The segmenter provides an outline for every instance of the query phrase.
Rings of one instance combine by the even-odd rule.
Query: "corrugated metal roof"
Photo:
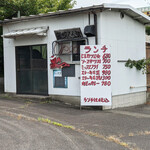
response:
[[[3,35],[2,36],[2,37],[7,38],[13,38],[21,36],[30,35],[44,36],[48,35],[46,33],[48,29],[48,27],[39,27],[37,28],[33,28],[27,29],[17,30],[7,33]]]
[[[101,11],[101,12],[109,9],[109,10],[122,12],[127,15],[133,18],[133,19],[138,21],[143,24],[150,24],[150,18],[138,10],[128,5],[111,4],[110,4],[106,3],[108,4],[96,5],[88,7],[84,7],[76,9],[72,9],[64,11],[52,12],[50,12],[46,14],[32,15],[26,17],[24,16],[20,17],[22,18],[5,19],[4,21],[0,21],[0,24],[3,25],[7,24],[8,23],[15,23],[24,21],[28,21],[30,20],[43,18],[50,17],[56,17],[61,16],[68,15],[76,13],[86,12],[95,11]]]

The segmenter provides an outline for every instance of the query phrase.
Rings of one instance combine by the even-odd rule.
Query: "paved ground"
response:
[[[66,105],[62,103],[48,100],[44,100],[32,101],[27,99],[11,98],[6,96],[0,98],[0,150],[129,150],[150,150],[150,105],[145,105],[121,109],[102,111],[94,109],[87,109],[79,110],[79,108]]]

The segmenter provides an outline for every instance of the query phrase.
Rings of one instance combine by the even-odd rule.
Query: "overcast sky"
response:
[[[136,8],[150,6],[150,0],[75,0],[77,1],[77,5],[74,7],[76,8],[88,6],[97,5],[104,3],[110,3],[123,4],[127,4],[132,6]]]

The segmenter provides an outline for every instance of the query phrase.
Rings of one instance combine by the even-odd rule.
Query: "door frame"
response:
[[[33,45],[29,45],[15,46],[15,59],[16,73],[16,94],[31,95],[41,95],[48,96],[49,95],[48,92],[49,94],[48,89],[49,89],[48,86],[48,57],[47,44],[36,44],[38,45],[35,44]],[[30,93],[18,93],[18,81],[17,66],[17,49],[20,47],[29,47],[30,53],[30,61],[31,65],[30,63],[31,67],[31,71],[35,69],[32,68],[32,60],[31,62],[32,58],[32,46],[46,46],[46,53],[47,57],[46,58],[47,62],[47,66],[45,70],[47,71],[47,78],[46,76],[47,82],[47,93],[45,94],[37,93],[33,93],[33,86],[31,83],[32,92]],[[33,76],[31,77],[33,78]],[[33,79],[31,80],[33,81]]]

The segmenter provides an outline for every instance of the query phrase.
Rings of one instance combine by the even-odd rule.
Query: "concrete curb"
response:
[[[72,107],[78,109],[80,109],[80,106],[78,105],[75,104],[77,103],[72,103],[70,100],[70,103],[67,101],[62,100],[64,99],[60,100],[56,99],[50,96],[46,96],[30,95],[23,95],[11,93],[3,93],[1,94],[0,95],[0,99],[12,100],[21,101],[28,101],[36,103],[41,103],[45,104],[50,102],[49,101],[55,104],[58,104],[63,105],[68,107]],[[82,109],[91,110],[102,110],[102,107],[98,106],[99,107],[92,107],[88,106],[90,107],[82,107]]]

